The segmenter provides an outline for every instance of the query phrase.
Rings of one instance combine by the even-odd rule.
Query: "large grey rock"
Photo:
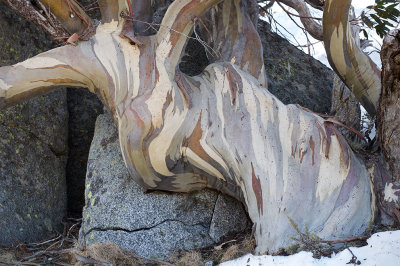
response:
[[[97,242],[105,243],[112,242],[124,248],[132,250],[145,257],[165,257],[177,250],[199,248],[214,244],[229,233],[242,231],[251,225],[241,204],[233,199],[210,190],[206,190],[189,194],[185,193],[169,193],[157,192],[147,193],[131,179],[126,169],[121,156],[117,132],[109,115],[105,114],[98,117],[96,124],[96,130],[89,154],[85,196],[86,202],[83,213],[83,223],[80,233],[80,243],[87,245]]]
[[[264,64],[268,79],[268,90],[280,99],[284,104],[299,104],[314,111],[322,113],[329,113],[331,108],[331,102],[333,82],[333,72],[320,62],[311,56],[304,53],[291,44],[285,39],[270,31],[269,26],[266,22],[259,20],[258,31],[260,35],[263,46],[264,54]]]
[[[58,90],[48,95],[39,97],[31,101],[22,103],[14,107],[0,112],[0,245],[8,245],[16,242],[35,241],[48,237],[52,232],[62,230],[61,221],[66,211],[66,198],[65,167],[67,151],[67,131],[68,115],[66,107],[66,90]],[[13,64],[51,48],[52,44],[39,29],[21,18],[2,4],[0,4],[0,66]]]

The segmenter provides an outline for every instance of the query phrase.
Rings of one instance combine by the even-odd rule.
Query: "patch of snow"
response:
[[[393,183],[388,183],[385,185],[384,196],[384,200],[388,202],[393,202],[398,203],[398,196],[394,193],[398,193],[400,190],[398,189],[394,189],[393,187]]]
[[[368,245],[358,248],[350,247],[351,250],[360,262],[362,266],[373,266],[377,265],[394,266],[400,266],[400,230],[398,231],[390,231],[377,233],[373,235],[367,240]],[[237,259],[220,264],[222,266],[229,266],[246,265],[253,266],[266,265],[270,266],[281,265],[324,266],[329,266],[346,265],[352,258],[352,254],[346,249],[337,254],[333,254],[331,258],[324,257],[320,259],[316,259],[312,257],[312,253],[304,251],[290,256],[274,256],[268,255],[260,256],[256,256],[249,254]],[[354,265],[353,263],[348,265]]]

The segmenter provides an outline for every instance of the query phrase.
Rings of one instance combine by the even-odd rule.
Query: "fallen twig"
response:
[[[219,245],[214,247],[215,250],[222,250],[223,246],[229,243],[230,243],[238,241],[234,239],[223,243]]]
[[[314,114],[326,119],[327,122],[330,122],[337,125],[342,127],[354,133],[359,136],[359,137],[365,141],[366,141],[365,137],[358,131],[352,128],[347,126],[341,122],[333,118],[333,116],[319,113],[313,111],[305,107],[296,104],[296,108],[297,107],[306,111]]]
[[[34,266],[40,266],[41,264],[30,262],[15,262],[11,261],[11,262],[0,261],[0,264],[5,265],[19,265]]]
[[[364,235],[366,236],[350,237],[345,239],[333,240],[320,240],[321,243],[330,244],[330,245],[344,243],[359,241],[363,241],[369,238],[371,236],[369,235]]]
[[[75,253],[72,253],[77,260],[84,263],[93,264],[109,266],[112,266],[112,264],[105,262],[93,259],[94,258],[88,258]]]
[[[70,253],[76,249],[71,248],[70,249],[56,250],[45,250],[37,252],[29,256],[24,257],[23,260],[27,260],[35,258],[39,256],[46,255],[63,254]]]

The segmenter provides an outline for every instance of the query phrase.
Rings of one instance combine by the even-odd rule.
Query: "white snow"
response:
[[[398,231],[389,231],[377,233],[373,235],[367,240],[368,245],[358,248],[350,247],[350,249],[361,263],[362,266],[373,266],[377,265],[392,266],[400,266],[400,230]],[[289,256],[274,256],[268,255],[260,256],[256,256],[249,254],[238,259],[219,264],[222,266],[234,266],[241,265],[258,266],[266,265],[270,266],[279,265],[283,265],[288,266],[292,265],[311,266],[331,266],[346,265],[352,258],[351,253],[346,249],[334,255],[330,258],[324,257],[320,259],[313,258],[311,252],[302,252]],[[347,264],[351,266],[355,264]]]

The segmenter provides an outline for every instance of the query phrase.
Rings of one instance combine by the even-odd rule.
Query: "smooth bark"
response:
[[[360,49],[352,35],[349,20],[349,15],[351,4],[351,0],[338,1],[334,0],[327,0],[325,3],[323,21],[323,38],[328,60],[333,69],[353,93],[370,115],[376,115],[381,88],[380,72],[374,62]]]
[[[175,0],[163,20],[161,29],[156,36],[141,36],[142,45],[136,45],[126,38],[120,36],[124,24],[113,21],[98,26],[96,34],[89,40],[75,47],[69,46],[58,48],[13,66],[0,68],[0,94],[4,106],[14,104],[23,98],[47,91],[50,87],[60,85],[83,86],[96,93],[111,111],[118,126],[120,143],[124,160],[131,175],[139,184],[148,189],[188,192],[208,187],[216,189],[240,199],[245,205],[256,227],[257,253],[273,252],[292,243],[290,236],[297,234],[290,223],[289,218],[301,227],[307,224],[310,231],[323,238],[334,239],[362,234],[373,217],[374,206],[368,170],[353,152],[332,123],[292,105],[285,106],[267,91],[257,75],[264,70],[261,63],[247,69],[246,56],[252,56],[253,51],[244,51],[243,59],[216,62],[210,65],[198,76],[190,77],[180,72],[177,66],[195,20],[221,1],[213,0]],[[242,31],[247,40],[254,40],[254,30]],[[243,18],[243,12],[235,12],[236,18],[227,18],[236,22]],[[236,55],[234,44],[230,50],[221,54]],[[214,40],[227,40],[226,35],[219,35]],[[247,20],[242,26],[251,28]],[[217,29],[217,35],[224,31]],[[235,0],[236,10],[240,9]],[[255,54],[261,55],[258,49]]]

